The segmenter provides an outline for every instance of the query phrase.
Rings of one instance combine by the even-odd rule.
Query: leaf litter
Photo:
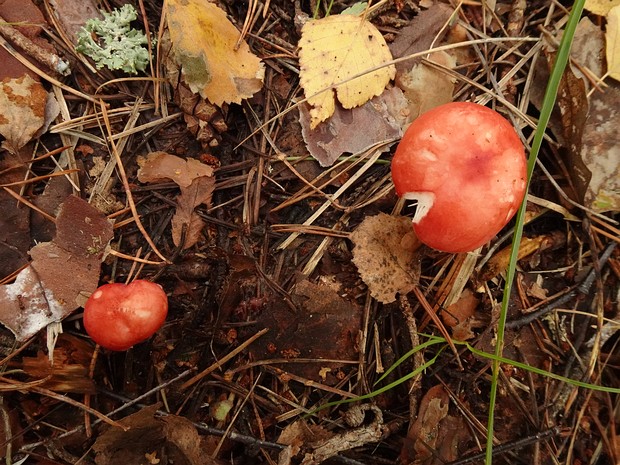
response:
[[[530,140],[538,115],[536,93],[544,89],[566,10],[520,2],[459,5],[456,9],[432,2],[356,5],[342,21],[343,2],[333,2],[331,13],[292,2],[273,0],[266,5],[190,2],[167,2],[172,44],[166,42],[160,8],[150,2],[132,2],[140,16],[131,26],[162,40],[149,51],[153,66],[136,79],[96,68],[74,55],[73,76],[60,83],[41,77],[44,92],[55,97],[61,110],[50,130],[27,107],[43,108],[43,93],[36,91],[14,118],[24,127],[6,126],[5,145],[2,157],[2,309],[13,309],[0,332],[4,362],[1,438],[12,461],[47,455],[56,462],[131,463],[320,463],[329,461],[442,463],[479,458],[488,406],[489,360],[468,348],[493,352],[497,343],[495,331],[509,251],[510,227],[475,254],[453,256],[417,246],[409,223],[416,207],[397,201],[389,176],[390,144],[419,112],[449,100],[470,100],[494,107],[512,121],[525,142]],[[595,393],[527,370],[534,368],[612,387],[618,312],[617,195],[615,41],[614,11],[592,9],[573,43],[573,61],[562,82],[557,108],[532,182],[516,280],[511,296],[503,354],[514,362],[501,364],[493,463],[513,463],[512,451],[560,463],[617,461],[612,424],[615,393]],[[162,284],[170,299],[170,318],[154,337],[123,354],[97,350],[81,328],[79,304],[99,282],[125,282],[140,277]],[[359,31],[371,31],[383,60],[401,59],[365,82],[358,100],[332,86],[373,66]],[[58,8],[50,27],[64,43],[62,54],[72,55],[71,25]],[[124,428],[106,429],[81,413],[90,407],[116,419],[125,408]],[[339,33],[333,24],[342,23],[356,60],[330,52]],[[309,82],[334,100],[303,107],[300,126],[295,106],[312,92]],[[108,174],[96,207],[83,201],[103,168]],[[327,35],[317,49],[341,65],[304,57],[321,30]],[[557,433],[560,424],[581,447],[564,448]],[[440,334],[453,338],[457,354],[428,338]],[[209,37],[200,20],[223,27],[216,37]],[[162,261],[152,261],[152,243],[158,247]],[[368,396],[345,405],[330,403]]]

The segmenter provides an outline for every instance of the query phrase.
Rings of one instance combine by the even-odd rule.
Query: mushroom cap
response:
[[[398,195],[419,202],[413,221],[414,230],[422,242],[438,250],[454,253],[472,251],[488,242],[509,222],[516,212],[525,195],[527,171],[524,148],[513,126],[497,112],[478,104],[466,102],[453,102],[435,108],[418,117],[408,128],[397,148],[391,166],[393,181]]]
[[[157,284],[144,280],[136,280],[127,285],[120,283],[107,284],[100,287],[90,296],[84,307],[83,323],[87,332],[92,339],[101,346],[111,350],[120,351],[127,350],[132,346],[149,338],[161,327],[166,318],[168,310],[168,301],[164,290]]]

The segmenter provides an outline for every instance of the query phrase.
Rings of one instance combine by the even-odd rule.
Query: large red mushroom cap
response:
[[[439,106],[418,117],[408,128],[397,148],[391,164],[392,177],[398,195],[411,200],[417,200],[417,208],[413,220],[414,230],[422,242],[438,250],[454,253],[472,251],[490,241],[513,217],[524,197],[526,185],[526,161],[523,145],[511,124],[498,113],[486,107],[473,103],[455,102]]]
[[[92,294],[85,304],[83,320],[86,331],[93,340],[101,346],[114,351],[124,351],[136,344],[149,338],[161,327],[166,318],[168,310],[168,300],[165,292],[158,284],[144,280],[136,280],[127,285],[120,283],[107,284],[100,287]]]

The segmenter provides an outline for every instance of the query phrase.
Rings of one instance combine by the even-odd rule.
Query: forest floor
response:
[[[174,72],[162,0],[108,0],[97,6],[109,11],[131,2],[139,13],[131,25],[159,40],[147,45],[148,62],[137,74],[101,67],[75,51],[75,33],[95,9],[79,0],[0,0],[1,73],[0,112],[0,244],[0,454],[7,464],[405,464],[446,465],[486,463],[505,464],[620,464],[620,337],[619,170],[620,91],[609,44],[618,40],[618,14],[593,9],[584,13],[530,182],[514,282],[506,284],[515,219],[487,244],[469,253],[444,253],[418,243],[410,227],[415,208],[396,196],[389,165],[405,125],[425,110],[450,101],[471,101],[493,108],[511,122],[529,154],[561,35],[571,11],[556,2],[447,2],[395,0],[365,11],[357,24],[382,36],[397,62],[386,91],[371,103],[348,111],[341,104],[314,129],[307,101],[308,69],[321,63],[300,63],[299,43],[310,49],[315,40],[306,27],[312,20],[337,15],[355,2],[218,1],[223,14],[189,13],[175,30],[189,40],[171,43],[177,54],[207,50],[206,71],[189,78],[190,60]],[[159,283],[169,297],[168,317],[155,335],[125,351],[112,351],[93,343],[82,325],[83,305],[99,284],[132,282],[139,278]],[[204,31],[234,24],[235,48]],[[169,1],[170,24],[199,0]],[[335,29],[327,34],[326,54],[342,40]],[[70,73],[57,65],[56,56],[71,67]],[[372,65],[357,61],[362,75]],[[228,56],[244,54],[240,66]],[[498,320],[503,325],[498,353]],[[497,202],[491,193],[481,203]]]

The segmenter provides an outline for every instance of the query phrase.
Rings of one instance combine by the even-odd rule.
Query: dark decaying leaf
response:
[[[357,355],[356,342],[361,323],[361,310],[358,305],[341,297],[336,290],[337,283],[321,282],[317,284],[307,281],[302,281],[291,288],[290,295],[297,309],[293,309],[280,299],[274,299],[268,303],[257,322],[257,326],[272,328],[272,330],[252,345],[253,359],[260,360],[278,358],[308,358],[317,359],[319,362],[284,364],[281,368],[305,378],[331,385],[337,383],[338,370],[342,368],[342,364],[331,362],[320,362],[321,359],[344,360],[354,360]]]
[[[56,220],[56,238],[50,242],[39,243],[30,250],[31,262],[29,266],[19,273],[14,283],[0,286],[0,321],[13,332],[18,340],[25,340],[52,322],[60,320],[84,304],[89,295],[96,289],[99,281],[100,264],[104,251],[113,235],[112,225],[103,214],[78,197],[70,196],[62,205]]]
[[[107,465],[153,463],[158,463],[162,458],[161,453],[165,454],[168,463],[173,463],[179,465],[211,465],[216,463],[205,451],[201,444],[201,439],[192,423],[185,418],[174,415],[168,415],[164,417],[155,416],[160,405],[156,404],[145,408],[120,420],[121,424],[129,428],[126,432],[118,428],[108,428],[96,439],[93,449],[96,454],[95,459],[96,465]]]

